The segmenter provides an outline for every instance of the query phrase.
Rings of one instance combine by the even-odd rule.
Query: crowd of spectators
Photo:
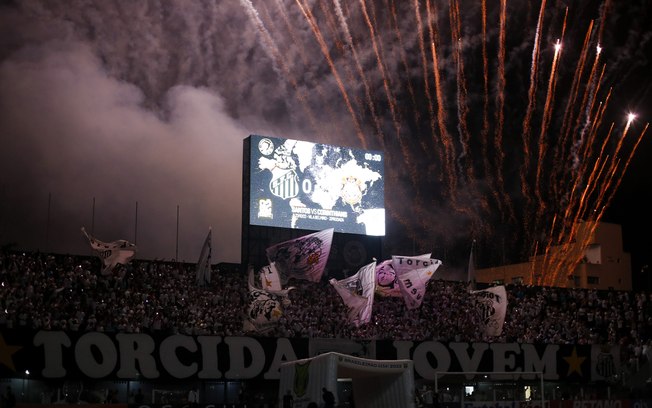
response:
[[[503,333],[500,337],[485,337],[465,282],[430,280],[422,307],[408,311],[402,298],[375,296],[371,323],[356,328],[347,322],[347,308],[325,277],[321,282],[293,281],[294,290],[289,293],[291,303],[287,305],[276,329],[266,335],[280,337],[339,338],[368,339],[511,342],[569,344],[607,344],[620,345],[629,364],[638,365],[652,350],[652,295],[643,292],[605,291],[507,285],[508,307]],[[125,266],[120,266],[109,276],[102,276],[99,260],[93,257],[14,252],[0,252],[0,328],[16,328],[77,331],[173,333],[230,336],[253,334],[244,332],[243,327],[249,292],[246,275],[239,271],[213,270],[211,284],[200,288],[195,282],[197,265],[171,262],[136,260]]]

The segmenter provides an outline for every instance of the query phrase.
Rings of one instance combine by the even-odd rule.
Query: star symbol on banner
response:
[[[15,372],[16,371],[12,356],[14,354],[19,350],[22,349],[22,346],[17,346],[7,345],[2,335],[0,333],[0,364],[4,365],[10,369]]]
[[[577,355],[576,347],[573,347],[573,350],[570,356],[564,357],[562,358],[568,363],[569,367],[567,375],[568,376],[575,372],[579,375],[583,377],[581,366],[584,361],[587,357],[581,357]]]

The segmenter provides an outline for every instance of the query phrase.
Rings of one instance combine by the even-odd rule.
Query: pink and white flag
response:
[[[329,256],[334,233],[334,229],[331,228],[277,244],[266,249],[266,253],[270,264],[274,264],[279,275],[281,284],[284,285],[291,278],[295,278],[315,282],[319,282],[322,276]]]
[[[424,262],[422,260],[420,263],[423,267],[414,269],[404,272],[398,277],[398,281],[400,290],[408,309],[414,309],[420,307],[426,292],[426,287],[428,282],[442,263],[440,260],[432,259]]]

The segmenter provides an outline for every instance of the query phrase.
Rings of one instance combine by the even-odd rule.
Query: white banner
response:
[[[101,271],[102,275],[107,275],[112,272],[116,265],[121,264],[126,264],[134,257],[137,250],[136,245],[133,244],[125,240],[119,240],[108,243],[98,240],[87,233],[84,227],[80,228],[84,235],[88,240],[93,251],[103,262],[104,267]]]
[[[507,305],[507,298],[505,286],[502,285],[482,290],[471,291],[470,293],[475,299],[476,312],[480,316],[485,334],[489,336],[501,336],[506,315]]]
[[[283,289],[281,284],[280,277],[274,263],[265,266],[260,269],[259,274],[262,288],[268,291],[279,291]]]
[[[209,228],[209,231],[206,237],[200,253],[200,256],[197,264],[196,277],[196,283],[198,286],[202,286],[210,284],[211,280],[211,267],[212,245],[212,229]]]
[[[332,279],[329,281],[341,297],[349,309],[349,318],[351,323],[358,327],[370,321],[372,313],[375,288],[375,273],[376,261],[362,267],[357,273],[347,278],[340,280]]]
[[[274,292],[255,287],[253,268],[250,268],[248,273],[249,299],[249,303],[246,313],[246,317],[243,323],[243,329],[246,331],[254,331],[260,333],[264,333],[271,330],[277,326],[279,318],[283,315],[283,307],[291,304],[287,293],[294,288],[291,287],[285,290],[280,290]]]

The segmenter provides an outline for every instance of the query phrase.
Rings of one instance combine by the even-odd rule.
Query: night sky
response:
[[[650,132],[642,132],[652,116],[650,2],[552,2],[466,1],[248,1],[6,1],[0,2],[0,186],[0,244],[63,253],[90,253],[79,228],[83,227],[104,242],[125,238],[139,245],[139,258],[196,261],[208,228],[213,227],[213,261],[240,262],[242,142],[250,133],[385,151],[386,159],[387,255],[429,252],[452,268],[466,268],[471,242],[477,241],[478,267],[521,261],[553,243],[574,238],[568,228],[575,219],[621,223],[635,273],[651,262],[650,169],[652,145]],[[638,116],[628,123],[629,112]]]

